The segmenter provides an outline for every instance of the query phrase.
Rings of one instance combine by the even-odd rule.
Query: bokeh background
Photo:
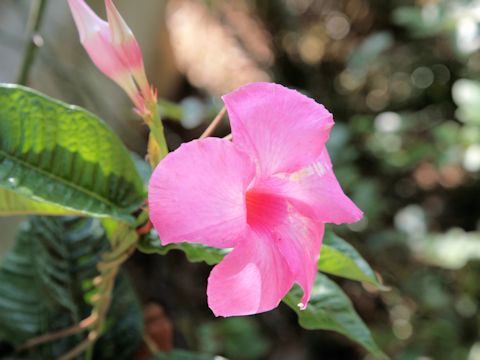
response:
[[[338,279],[383,349],[395,359],[480,359],[480,0],[241,0],[231,1],[209,0],[120,0],[116,3],[141,42],[150,79],[158,89],[170,148],[175,149],[180,143],[198,137],[222,106],[220,96],[250,81],[273,81],[298,89],[324,104],[335,116],[336,123],[328,145],[333,157],[335,172],[345,190],[367,214],[359,224],[334,228],[365,256],[391,291],[382,292],[345,280]],[[165,257],[136,254],[127,266],[145,308],[147,332],[164,345],[221,354],[232,359],[372,359],[353,343],[334,333],[302,330],[290,310],[281,305],[276,311],[254,317],[215,319],[206,306],[205,289],[209,266],[188,263],[180,252]],[[117,87],[96,70],[81,47],[65,1],[49,0],[37,42],[41,45],[32,68],[29,85],[59,99],[85,107],[104,118],[121,135],[128,147],[143,157],[146,147],[146,129],[133,113],[129,101]],[[27,40],[24,36],[31,0],[1,0],[0,5],[0,82],[15,82]],[[20,218],[0,219],[0,256],[8,248]],[[104,14],[102,1],[88,1],[100,14]],[[230,132],[226,121],[215,134],[222,137]]]

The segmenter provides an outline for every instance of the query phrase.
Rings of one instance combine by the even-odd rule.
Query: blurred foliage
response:
[[[211,355],[207,355],[197,354],[181,350],[175,350],[168,353],[158,353],[151,357],[151,360],[215,360],[219,357],[217,357]]]
[[[250,317],[235,317],[223,319],[217,321],[201,324],[197,330],[197,335],[199,338],[201,350],[213,354],[220,353],[225,354],[227,358],[248,359],[255,359],[264,358],[268,353],[272,345],[270,340],[262,333],[257,323]]]

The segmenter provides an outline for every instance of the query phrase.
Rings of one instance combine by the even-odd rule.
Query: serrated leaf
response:
[[[354,309],[348,297],[339,286],[325,275],[321,274],[317,274],[309,303],[305,310],[300,310],[298,306],[302,297],[302,291],[297,285],[292,289],[283,300],[287,305],[297,313],[300,325],[306,329],[313,330],[330,330],[338,332],[346,336],[361,345],[372,354],[381,359],[389,359],[378,346],[375,342],[369,330]]]
[[[383,289],[383,285],[378,280],[374,272],[369,265],[357,251],[352,246],[332,232],[326,229],[323,241],[320,258],[318,264],[318,268],[320,271],[350,279],[369,283]]]
[[[106,124],[94,115],[81,108],[67,105],[25,87],[2,84],[0,88],[0,188],[8,189],[33,200],[43,201],[81,213],[98,216],[109,216],[123,219],[130,218],[129,214],[137,209],[144,199],[144,186],[128,152],[119,139]]]
[[[96,267],[102,253],[109,250],[108,241],[98,220],[89,218],[35,217],[24,225],[13,247],[7,254],[0,267],[0,341],[18,347],[27,340],[49,332],[64,329],[74,325],[89,315],[91,311],[89,299],[95,291],[93,280],[98,274]],[[94,347],[94,359],[131,359],[141,340],[143,328],[141,310],[133,290],[125,276],[121,275],[116,282],[112,303],[107,319],[105,332]],[[85,339],[86,333],[71,335],[33,349],[28,358],[57,358]]]

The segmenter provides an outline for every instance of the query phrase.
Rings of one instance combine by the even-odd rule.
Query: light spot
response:
[[[409,205],[402,209],[395,215],[394,219],[395,227],[399,230],[409,235],[410,237],[415,238],[423,237],[427,231],[426,223],[425,214],[421,206],[415,205]]]
[[[476,313],[478,308],[477,307],[476,303],[474,302],[472,298],[466,295],[462,295],[455,303],[455,306],[454,304],[456,310],[462,317],[467,318],[473,317]]]
[[[298,44],[298,50],[301,57],[304,62],[312,65],[316,64],[321,61],[325,53],[325,49],[326,45],[321,35],[315,27],[306,34],[302,36]]]
[[[468,171],[472,172],[476,172],[480,170],[480,145],[476,144],[475,144],[468,147],[464,155],[463,164],[464,168]]]
[[[401,126],[402,120],[401,116],[397,113],[393,112],[382,112],[376,117],[374,121],[376,129],[381,132],[394,132],[399,130]]]
[[[332,39],[336,40],[340,40],[346,37],[350,31],[350,23],[348,19],[344,14],[337,12],[333,12],[327,20],[325,25],[327,32]]]
[[[476,342],[472,347],[470,350],[468,357],[468,360],[479,360],[480,358],[480,342]]]
[[[12,188],[16,188],[18,185],[18,179],[13,177],[9,177],[7,180],[7,181]]]
[[[476,20],[470,17],[462,17],[458,23],[457,32],[457,45],[460,51],[464,53],[471,53],[479,48],[479,44],[477,30],[477,25]]]
[[[434,75],[431,69],[427,67],[419,67],[413,71],[411,78],[413,85],[420,89],[425,89],[431,86],[434,80]]]
[[[181,101],[182,112],[181,125],[187,129],[192,129],[198,126],[202,123],[203,119],[203,115],[205,111],[205,107],[203,103],[196,98],[192,97],[187,97]]]
[[[413,333],[413,329],[411,323],[408,321],[404,319],[398,319],[393,322],[393,332],[396,337],[401,340],[405,340],[411,337]]]
[[[388,101],[389,97],[387,93],[388,92],[383,89],[376,89],[369,92],[366,98],[366,103],[369,108],[374,111],[381,111],[386,105]]]

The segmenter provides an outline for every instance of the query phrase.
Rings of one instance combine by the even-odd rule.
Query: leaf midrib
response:
[[[52,179],[68,187],[72,188],[105,204],[112,208],[117,209],[123,209],[112,202],[108,199],[98,194],[78,185],[67,180],[52,173],[50,173],[23,160],[0,149],[0,154],[6,158],[20,164],[22,166],[30,169],[34,171]],[[61,204],[57,205],[65,206]],[[14,189],[10,189],[14,191]]]

